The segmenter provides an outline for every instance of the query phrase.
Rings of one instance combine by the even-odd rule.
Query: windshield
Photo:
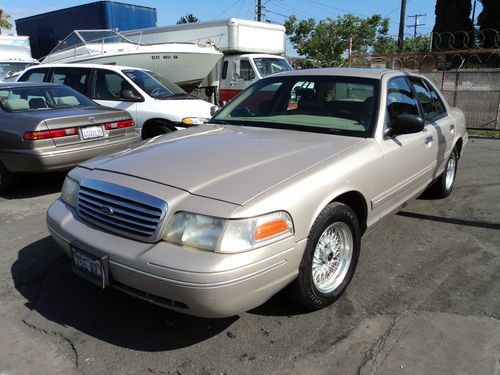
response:
[[[254,62],[261,76],[265,77],[269,75],[286,71],[291,71],[294,69],[290,65],[285,59],[279,58],[253,58]]]
[[[129,69],[121,71],[150,96],[157,99],[165,99],[174,96],[187,96],[188,94],[179,86],[156,73],[148,71],[136,70]]]
[[[379,80],[351,77],[320,76],[301,76],[270,77],[257,82],[227,104],[211,121],[217,123],[287,129],[313,132],[330,133],[363,137],[372,136],[375,121],[377,113],[378,91]]]
[[[72,89],[65,86],[36,86],[9,88],[0,88],[0,104],[3,110],[10,112],[19,112],[42,111],[65,108],[88,106],[97,106],[94,102]]]
[[[131,43],[129,40],[117,33],[111,30],[97,30],[95,31],[78,31],[78,33],[81,37],[86,43]]]
[[[17,72],[24,70],[27,67],[33,64],[34,63],[28,62],[10,62],[8,63],[0,63],[0,80],[2,79],[10,76]]]
[[[93,30],[85,31],[79,30],[71,33],[62,41],[55,47],[52,53],[61,51],[80,46],[87,43],[97,43],[101,44],[114,43],[132,43],[132,42],[119,34],[111,30]]]

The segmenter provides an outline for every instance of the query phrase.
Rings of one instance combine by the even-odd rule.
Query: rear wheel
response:
[[[339,298],[346,289],[352,279],[358,260],[360,248],[360,232],[358,220],[354,212],[350,207],[338,202],[333,202],[326,207],[314,222],[309,235],[301,264],[299,268],[299,275],[290,288],[294,298],[297,302],[309,309],[320,309],[330,304]]]
[[[5,194],[10,192],[17,186],[18,182],[18,176],[8,171],[4,165],[0,162],[0,194]]]
[[[444,172],[442,173],[430,187],[428,191],[432,197],[439,198],[444,198],[450,195],[453,189],[456,177],[457,166],[458,162],[458,152],[456,146],[452,151],[447,162]]]

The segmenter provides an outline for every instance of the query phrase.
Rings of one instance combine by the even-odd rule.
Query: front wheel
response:
[[[291,286],[291,291],[297,302],[309,309],[320,309],[330,304],[339,298],[346,289],[353,277],[359,256],[360,248],[360,232],[358,220],[353,210],[346,205],[338,202],[333,202],[326,207],[316,219],[311,229],[307,242],[305,251],[299,269],[299,275]]]

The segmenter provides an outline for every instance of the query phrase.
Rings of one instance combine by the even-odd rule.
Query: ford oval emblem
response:
[[[107,206],[103,206],[99,207],[99,210],[105,214],[108,215],[112,215],[114,214],[114,210],[111,207]]]
[[[96,121],[95,117],[89,117],[88,120],[90,123],[94,123]]]

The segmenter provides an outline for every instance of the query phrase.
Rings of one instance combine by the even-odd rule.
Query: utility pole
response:
[[[262,7],[262,2],[261,0],[257,0],[256,12],[257,14],[257,21],[260,22],[261,22],[262,16],[262,11],[263,5]]]
[[[401,9],[400,18],[399,29],[398,40],[398,44],[397,48],[398,52],[402,52],[404,47],[404,34],[405,24],[406,4],[406,0],[401,0]]]
[[[476,6],[477,0],[474,0],[473,9],[472,15],[472,19],[473,27],[476,25],[475,20]]]
[[[427,15],[425,14],[416,14],[414,15],[408,16],[408,18],[414,18],[414,23],[413,25],[409,25],[406,27],[410,28],[414,28],[414,33],[413,38],[416,39],[417,35],[417,28],[421,26],[423,26],[426,24],[421,24],[419,23],[420,19],[420,17],[424,17]]]

